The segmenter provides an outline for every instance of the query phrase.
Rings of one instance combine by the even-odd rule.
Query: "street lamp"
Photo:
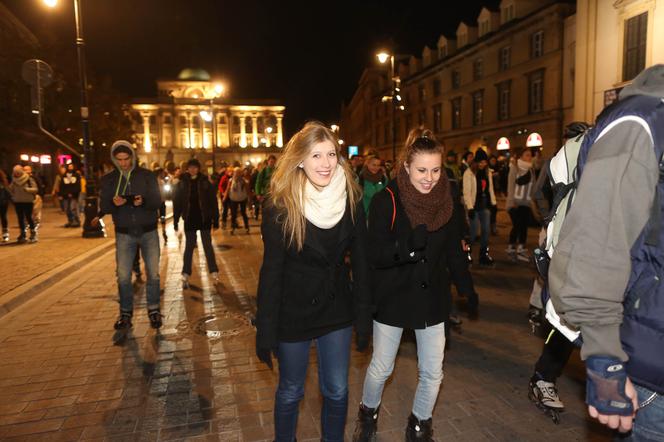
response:
[[[74,0],[74,10],[76,33],[76,41],[78,65],[78,69],[80,84],[80,99],[81,105],[80,110],[82,130],[82,142],[84,154],[84,167],[86,180],[85,193],[86,191],[85,210],[85,218],[83,226],[83,237],[91,238],[94,237],[104,237],[105,233],[100,222],[96,227],[92,225],[91,221],[97,216],[98,210],[96,179],[94,168],[94,153],[91,147],[89,121],[88,90],[85,60],[85,44],[83,30],[80,0]],[[46,6],[53,8],[57,6],[58,0],[43,0]]]
[[[397,109],[404,110],[404,106],[400,104],[401,98],[399,94],[399,88],[400,78],[396,75],[395,68],[395,55],[385,52],[380,52],[375,55],[381,64],[386,64],[389,59],[390,65],[390,76],[392,84],[391,94],[381,98],[382,102],[392,101],[392,155],[393,161],[396,161],[396,140],[397,136],[396,117]]]

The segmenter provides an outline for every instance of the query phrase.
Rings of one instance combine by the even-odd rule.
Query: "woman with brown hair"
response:
[[[466,295],[474,293],[471,279],[462,247],[458,216],[454,216],[455,206],[450,193],[450,184],[443,168],[443,146],[435,140],[431,132],[414,130],[409,137],[401,158],[395,180],[373,198],[368,219],[369,253],[376,310],[373,326],[373,356],[366,373],[356,429],[353,437],[353,441],[370,441],[375,439],[379,409],[384,385],[392,373],[404,328],[414,329],[417,342],[419,381],[411,413],[407,420],[406,441],[430,441],[432,436],[432,413],[443,376],[442,368],[446,338],[444,325],[450,311],[450,279],[454,279],[460,292]]]
[[[315,341],[318,358],[318,374],[323,403],[321,414],[322,441],[343,441],[348,402],[348,378],[352,325],[356,326],[358,350],[365,349],[368,343],[371,320],[370,296],[367,277],[366,224],[361,194],[349,166],[340,154],[337,136],[320,122],[309,122],[291,138],[282,155],[271,178],[269,194],[264,210],[261,228],[264,245],[264,258],[260,273],[258,293],[256,352],[259,359],[272,368],[272,354],[276,355],[279,365],[279,381],[275,401],[274,420],[276,441],[289,442],[295,439],[299,403],[302,399],[311,343]],[[350,251],[350,267],[345,259]]]

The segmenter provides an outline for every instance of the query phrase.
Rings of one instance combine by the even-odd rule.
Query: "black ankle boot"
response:
[[[368,408],[361,403],[358,412],[358,416],[352,440],[354,442],[376,442],[377,421],[380,407],[374,408]]]
[[[433,435],[432,424],[432,418],[425,420],[420,420],[411,413],[408,419],[408,423],[405,434],[405,442],[433,442],[432,435]]]

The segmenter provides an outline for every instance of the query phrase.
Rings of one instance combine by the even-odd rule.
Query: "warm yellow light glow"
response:
[[[57,6],[58,0],[43,0],[44,4],[49,7],[53,8]]]
[[[213,117],[211,112],[207,111],[200,111],[199,113],[202,119],[206,122],[211,122]]]
[[[266,128],[266,132],[269,134],[271,134],[273,132],[273,128],[269,126]]]
[[[338,142],[339,145],[343,145],[344,144],[344,140],[343,139],[339,139]]]
[[[332,124],[330,127],[333,132],[338,132],[339,130],[339,126],[335,124]]]
[[[216,83],[214,86],[214,90],[217,95],[220,95],[224,93],[225,91],[225,85],[221,83]]]
[[[376,55],[380,63],[382,64],[386,63],[390,56],[388,53],[384,52],[381,52],[377,54]]]

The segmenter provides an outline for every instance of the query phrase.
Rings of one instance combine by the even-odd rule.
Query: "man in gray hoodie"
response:
[[[629,434],[625,440],[664,440],[664,288],[660,281],[664,274],[664,228],[663,224],[664,186],[664,65],[657,65],[643,71],[621,92],[619,102],[604,110],[584,142],[577,167],[580,177],[574,203],[564,222],[548,273],[552,301],[563,322],[580,330],[583,341],[581,356],[586,363],[587,373],[586,401],[591,415],[605,425]]]
[[[111,149],[111,159],[117,169],[108,173],[101,179],[100,203],[101,213],[112,215],[116,236],[116,253],[117,275],[120,303],[120,315],[114,326],[116,330],[125,330],[132,327],[133,303],[133,293],[131,273],[138,246],[143,254],[147,277],[146,290],[148,314],[152,328],[159,328],[162,324],[160,309],[160,283],[159,270],[160,248],[157,227],[161,197],[156,176],[148,170],[137,166],[136,156],[131,144],[125,140],[115,141]]]

